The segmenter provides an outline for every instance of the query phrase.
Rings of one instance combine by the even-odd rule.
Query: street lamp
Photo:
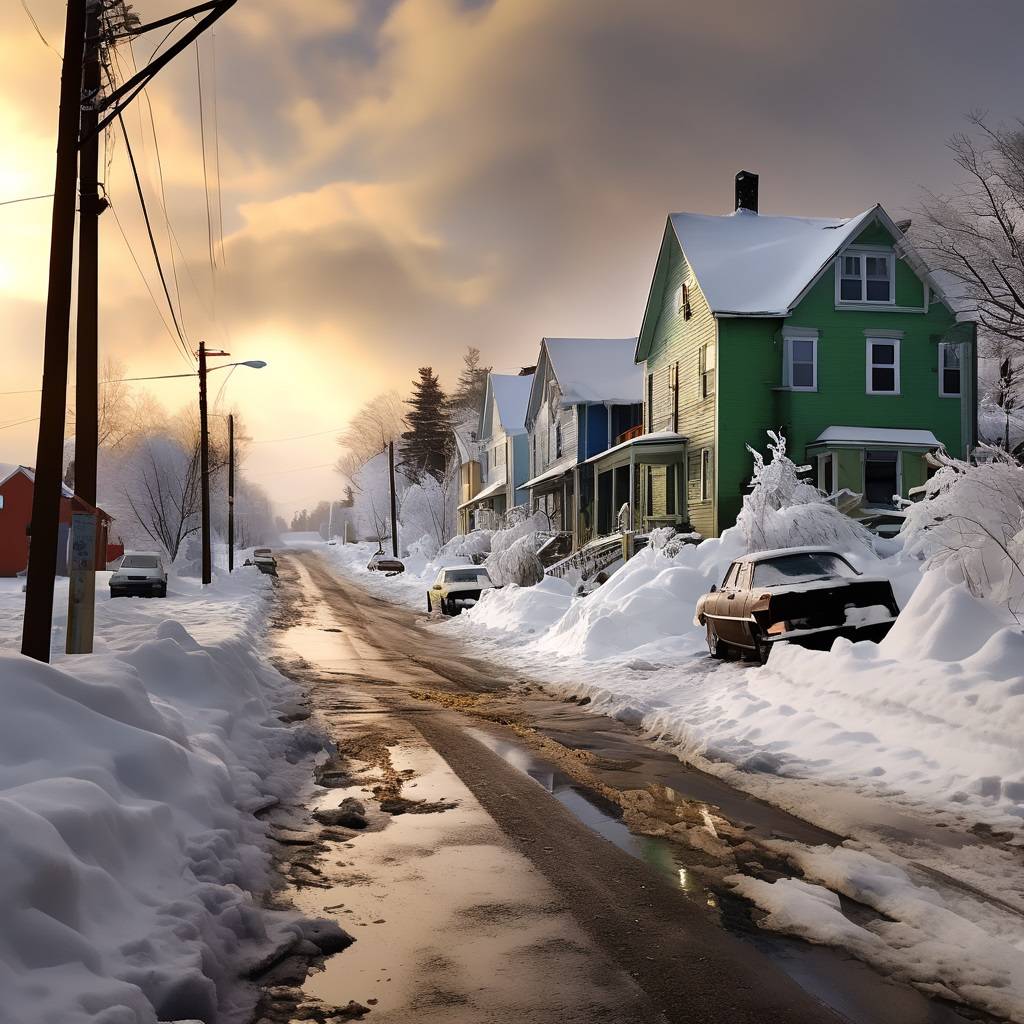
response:
[[[199,343],[199,374],[200,428],[201,434],[200,445],[202,570],[202,584],[207,585],[212,582],[212,562],[210,516],[209,467],[209,448],[206,380],[208,372],[232,367],[243,366],[255,369],[262,369],[268,364],[262,360],[250,360],[207,367],[207,356],[227,357],[230,353],[220,350],[208,350],[204,342]],[[233,493],[228,499],[233,502]]]

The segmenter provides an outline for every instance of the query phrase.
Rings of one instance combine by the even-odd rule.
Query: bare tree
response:
[[[146,535],[165,550],[172,561],[176,559],[181,546],[187,537],[199,530],[200,489],[199,484],[200,461],[198,444],[188,449],[178,441],[167,437],[154,437],[141,440],[130,462],[130,469],[124,484],[124,496],[135,519]]]
[[[389,443],[400,440],[402,432],[406,429],[405,414],[405,403],[396,391],[388,391],[380,394],[368,401],[351,419],[345,430],[337,437],[337,442],[344,450],[337,463],[337,470],[351,481],[360,467],[386,448]]]
[[[982,113],[975,112],[968,119],[973,131],[957,133],[948,143],[957,165],[966,175],[950,195],[928,194],[922,209],[923,221],[913,232],[913,243],[932,269],[953,276],[964,305],[975,314],[985,353],[998,368],[998,378],[989,382],[989,396],[1001,409],[1011,410],[1024,380],[1024,120],[1009,127],[993,127]]]

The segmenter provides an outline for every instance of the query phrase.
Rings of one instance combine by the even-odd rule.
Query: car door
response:
[[[736,594],[736,584],[739,574],[741,563],[733,563],[727,573],[720,589],[715,594],[710,595],[705,607],[705,616],[711,619],[715,633],[721,640],[735,644],[736,628],[734,613]]]

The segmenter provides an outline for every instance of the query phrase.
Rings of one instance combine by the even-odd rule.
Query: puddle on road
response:
[[[670,884],[681,889],[712,912],[722,927],[758,948],[799,985],[854,1024],[881,1024],[888,1021],[904,1024],[967,1024],[968,1020],[949,1005],[932,1001],[911,987],[889,981],[863,963],[836,950],[754,929],[747,904],[731,893],[705,886],[697,873],[683,861],[684,851],[664,839],[633,834],[621,820],[619,808],[583,788],[559,769],[535,756],[529,748],[485,730],[469,728],[467,732],[518,770],[538,783],[577,817],[580,821],[628,854],[648,864]]]
[[[613,977],[569,913],[559,908],[546,882],[521,854],[508,848],[501,832],[439,755],[429,748],[402,745],[389,748],[395,770],[415,772],[407,796],[417,799],[457,801],[457,808],[438,813],[396,815],[382,831],[367,831],[348,843],[333,845],[331,873],[337,879],[330,889],[303,889],[293,894],[296,905],[306,913],[331,915],[358,940],[304,983],[305,994],[342,1007],[352,999],[371,1008],[373,1021],[415,1020],[420,1024],[476,1024],[483,1020],[549,1019],[549,1014],[573,1024],[597,1020],[628,1019],[635,994],[627,981]],[[366,799],[365,782],[349,789],[331,791],[323,805],[348,795]]]

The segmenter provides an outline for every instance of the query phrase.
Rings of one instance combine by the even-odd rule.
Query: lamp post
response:
[[[207,376],[209,372],[240,366],[258,369],[266,368],[267,362],[260,360],[250,360],[207,367],[208,356],[223,357],[231,356],[228,352],[220,350],[208,350],[204,342],[200,342],[198,355],[199,361],[200,448],[201,507],[202,571],[202,584],[207,585],[212,582],[212,563],[210,513],[208,417],[207,398]]]

